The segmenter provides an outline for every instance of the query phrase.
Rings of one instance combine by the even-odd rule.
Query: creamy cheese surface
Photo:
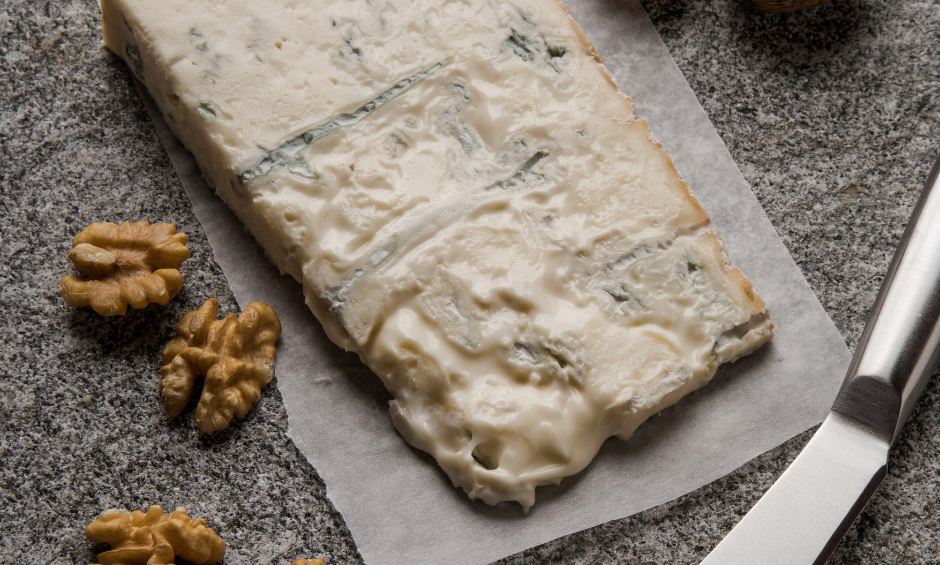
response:
[[[511,500],[530,507],[538,485],[552,484],[585,468],[608,436],[629,437],[646,418],[711,380],[718,366],[753,351],[772,336],[763,302],[724,254],[721,241],[644,121],[635,118],[632,102],[618,90],[581,32],[556,0],[160,0],[103,0],[105,41],[148,86],[172,129],[197,159],[208,180],[262,244],[275,264],[304,284],[308,304],[336,343],[359,354],[394,396],[389,414],[406,441],[431,454],[458,487],[490,504]]]

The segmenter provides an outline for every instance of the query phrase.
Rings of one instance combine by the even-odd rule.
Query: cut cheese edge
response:
[[[308,304],[336,343],[359,354],[395,397],[389,409],[395,426],[408,442],[432,455],[456,485],[485,502],[517,501],[528,510],[537,486],[554,484],[586,467],[608,436],[629,437],[644,420],[710,380],[719,365],[751,352],[772,337],[772,324],[748,280],[730,264],[717,233],[630,100],[619,91],[580,30],[556,0],[282,0],[102,0],[105,42],[149,88],[172,130],[196,158],[206,178],[252,232],[276,264],[303,284]]]

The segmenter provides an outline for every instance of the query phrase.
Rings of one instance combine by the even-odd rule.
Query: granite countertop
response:
[[[191,417],[169,419],[163,413],[156,388],[161,352],[180,316],[214,295],[228,312],[236,303],[123,63],[101,46],[100,11],[94,0],[0,0],[0,238],[0,373],[0,563],[87,564],[108,547],[84,540],[83,528],[107,508],[186,507],[192,516],[205,517],[228,544],[225,564],[282,564],[296,558],[318,556],[333,564],[362,562],[341,516],[333,509],[319,476],[286,436],[287,418],[277,387],[269,385],[254,410],[224,432],[208,437],[198,432]],[[850,347],[854,347],[915,200],[938,151],[940,135],[940,3],[933,1],[840,0],[796,15],[765,15],[733,0],[645,0],[650,16],[795,260]],[[580,532],[502,560],[505,565],[545,563],[697,563],[757,500],[811,437],[808,431],[702,489],[651,510]],[[192,258],[183,265],[184,289],[166,308],[152,307],[107,320],[86,309],[69,309],[58,292],[58,278],[72,270],[66,258],[72,236],[93,221],[142,220],[170,222],[189,235]],[[940,379],[932,382],[892,452],[887,478],[830,563],[940,563]]]

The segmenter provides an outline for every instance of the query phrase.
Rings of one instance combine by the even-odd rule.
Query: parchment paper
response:
[[[491,508],[454,488],[430,457],[409,447],[396,433],[387,414],[388,397],[375,375],[329,341],[305,305],[300,284],[278,273],[224,203],[204,183],[191,155],[179,144],[144,91],[149,110],[239,304],[261,299],[277,310],[283,327],[276,363],[277,384],[283,396],[290,422],[289,434],[325,481],[330,498],[344,517],[364,559],[369,565],[483,564],[561,536],[661,504],[711,482],[822,420],[832,402],[850,358],[844,342],[809,288],[655,30],[638,0],[567,0],[566,5],[588,35],[625,92],[631,97],[724,237],[733,260],[750,279],[767,304],[776,326],[774,340],[755,354],[720,370],[712,383],[646,423],[629,442],[609,439],[594,462],[581,474],[564,480],[560,487],[539,488],[536,504],[527,516],[514,503]]]

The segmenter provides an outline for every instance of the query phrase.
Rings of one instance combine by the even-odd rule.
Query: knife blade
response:
[[[758,502],[706,558],[701,565],[823,565],[886,476],[889,451],[925,387],[940,357],[940,187],[940,162],[938,158],[918,200],[879,293],[842,386],[830,413],[801,453]]]

